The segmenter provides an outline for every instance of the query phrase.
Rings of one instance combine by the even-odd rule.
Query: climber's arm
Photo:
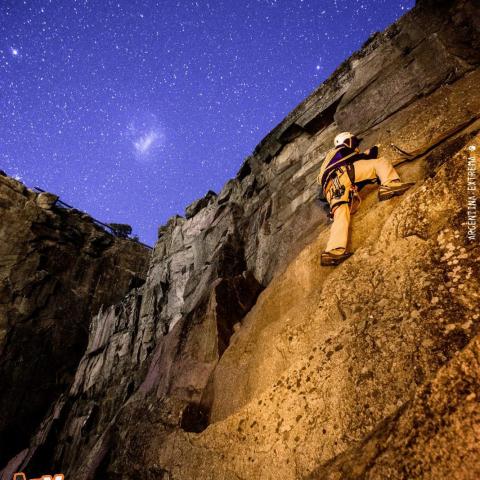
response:
[[[359,154],[355,160],[365,160],[378,158],[378,147],[379,146],[375,145],[374,146],[366,150],[362,153]]]

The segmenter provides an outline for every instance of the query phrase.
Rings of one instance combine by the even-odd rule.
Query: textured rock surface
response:
[[[150,252],[135,242],[115,239],[96,226],[82,214],[54,207],[57,196],[47,193],[36,194],[12,178],[0,175],[0,448],[0,460],[4,462],[21,447],[27,446],[32,431],[46,413],[49,406],[71,384],[75,370],[85,350],[90,320],[102,304],[111,304],[120,300],[136,281],[145,276]]]
[[[450,472],[475,472],[479,466],[474,445],[478,435],[478,375],[464,367],[476,354],[479,313],[479,244],[466,241],[466,142],[480,146],[477,135],[480,126],[478,5],[472,1],[422,2],[399,22],[372,39],[269,134],[217,196],[213,193],[188,207],[185,218],[176,216],[160,229],[145,285],[134,289],[119,304],[102,310],[91,322],[88,348],[79,365],[72,388],[51,409],[28,448],[12,458],[3,476],[21,468],[34,474],[60,470],[76,479],[109,478],[217,479],[384,478],[450,478]],[[329,232],[325,212],[316,202],[315,176],[336,132],[345,128],[360,132],[366,147],[380,142],[382,154],[394,160],[403,179],[416,181],[416,186],[406,196],[378,204],[374,185],[362,190],[363,205],[353,220],[351,246],[356,255],[336,269],[319,267],[319,257]],[[451,462],[438,462],[428,442],[432,428],[438,447],[446,451],[449,439],[463,428],[467,433]],[[415,154],[410,163],[396,157],[390,142]],[[441,407],[451,400],[458,408],[458,414]],[[459,388],[448,389],[448,378],[456,378]],[[462,459],[469,464],[455,469]]]
[[[478,479],[480,475],[480,434],[478,426],[480,422],[480,404],[479,400],[480,374],[480,339],[477,334],[469,345],[437,373],[433,379],[420,388],[408,402],[391,417],[382,422],[366,440],[318,468],[307,478],[311,479],[336,480],[364,478],[369,479],[392,479],[419,478],[428,480],[439,479]]]

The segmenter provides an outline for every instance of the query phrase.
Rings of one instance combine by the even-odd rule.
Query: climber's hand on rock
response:
[[[376,145],[368,149],[364,152],[365,154],[366,155],[370,157],[375,158],[378,156],[378,145]]]

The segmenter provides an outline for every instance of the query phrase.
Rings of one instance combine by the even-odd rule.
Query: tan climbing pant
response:
[[[387,185],[396,180],[400,179],[390,160],[383,158],[376,158],[378,159],[360,160],[353,163],[355,176],[355,183],[367,180],[372,180],[378,177],[382,185]],[[350,206],[344,203],[336,207],[334,205],[333,217],[333,221],[328,242],[325,251],[329,252],[333,250],[336,253],[343,253],[347,247],[350,218]],[[350,183],[347,175],[342,175],[341,181],[345,185],[347,191],[350,187]]]

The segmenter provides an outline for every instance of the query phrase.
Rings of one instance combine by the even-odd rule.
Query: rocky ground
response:
[[[480,149],[480,97],[478,93],[480,54],[478,5],[473,1],[421,2],[397,23],[373,37],[259,144],[237,174],[218,195],[211,192],[160,229],[145,284],[132,289],[120,302],[100,309],[91,322],[88,342],[71,387],[49,409],[27,447],[14,453],[4,470],[2,479],[21,469],[32,474],[59,471],[78,479],[289,479],[444,478],[473,479],[478,477],[479,411],[478,343],[480,247],[466,238],[466,172],[468,145]],[[363,138],[362,147],[380,144],[381,154],[393,160],[403,180],[417,182],[405,196],[378,204],[375,184],[362,189],[362,206],[353,218],[350,247],[356,253],[338,268],[319,267],[319,257],[328,237],[328,219],[316,196],[315,176],[338,130],[353,130]],[[407,158],[392,147],[392,143],[413,154]]]

